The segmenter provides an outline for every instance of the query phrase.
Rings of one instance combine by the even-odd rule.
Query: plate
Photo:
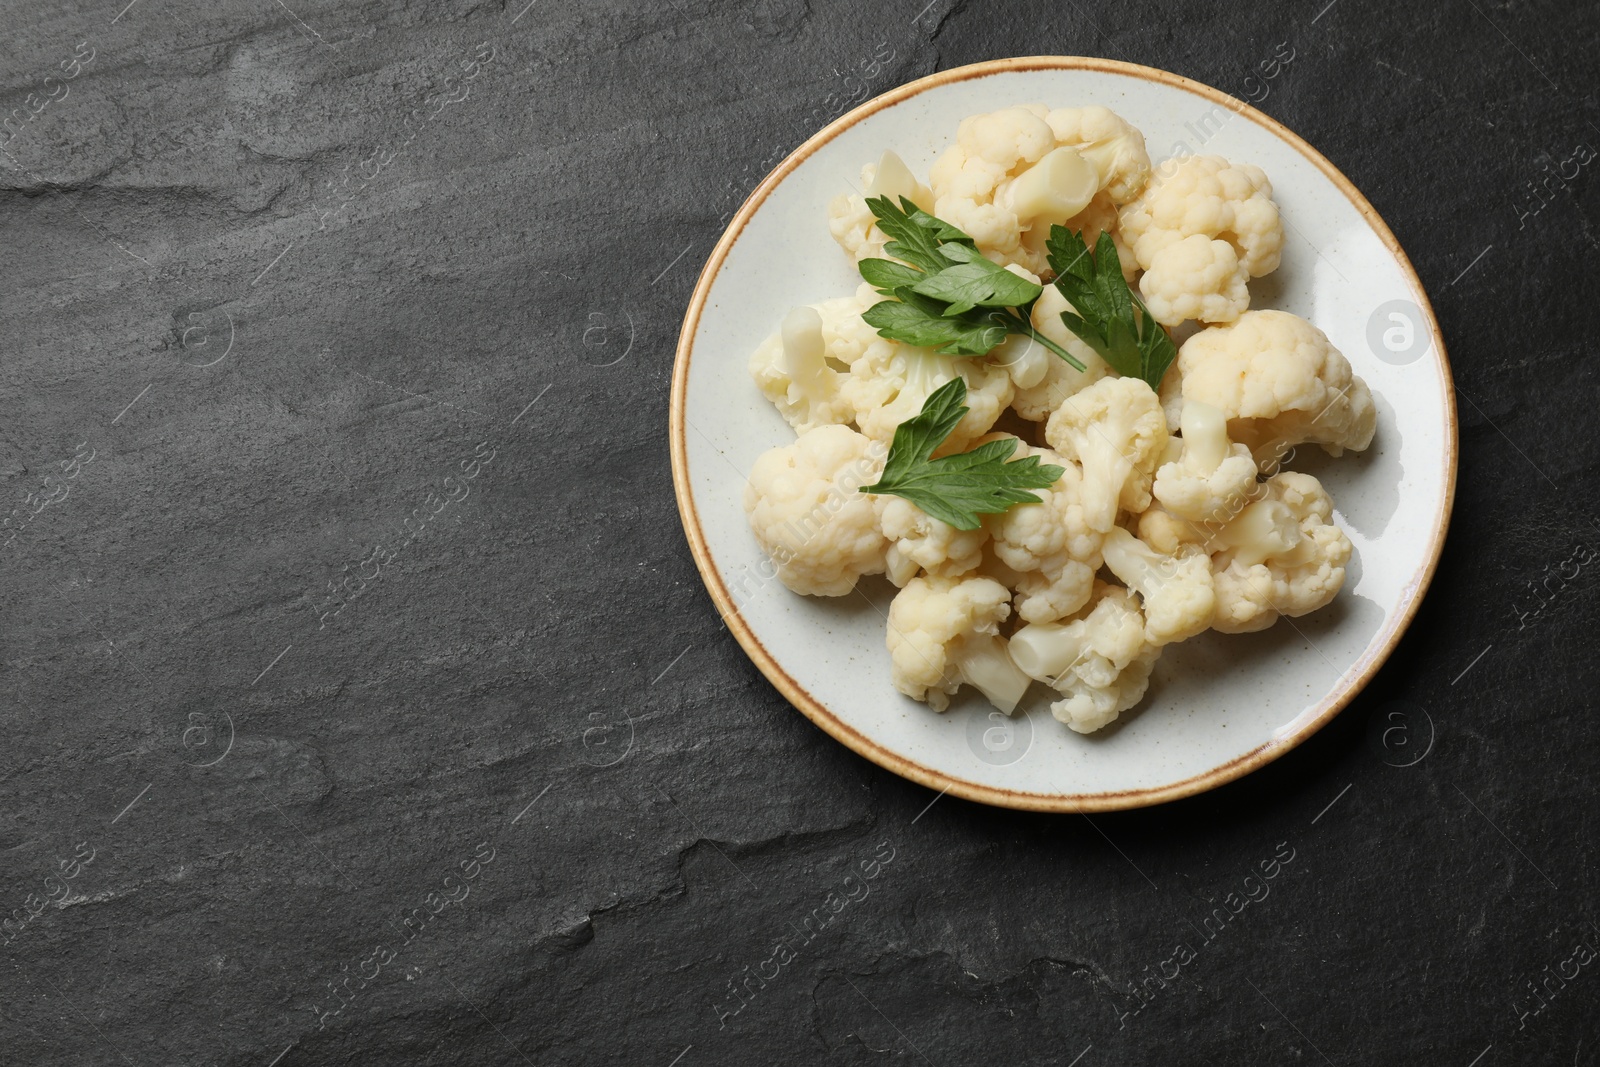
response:
[[[931,788],[988,804],[1031,810],[1086,812],[1150,805],[1212,789],[1277,759],[1331,720],[1375,674],[1410,623],[1435,569],[1447,527],[1455,482],[1457,434],[1453,387],[1439,330],[1420,281],[1390,230],[1350,181],[1305,142],[1274,120],[1217,90],[1151,67],[1080,57],[1032,57],[987,62],[941,72],[872,99],[816,133],[766,177],[731,221],[701,273],[681,329],[672,384],[670,430],[674,484],[688,542],[714,603],[753,662],[794,706],[843,744],[885,768]],[[1079,736],[1052,718],[1046,688],[1035,684],[1016,720],[1003,716],[966,688],[943,715],[894,691],[883,634],[892,585],[874,577],[848,598],[801,598],[778,583],[748,528],[740,501],[746,473],[763,450],[793,441],[795,435],[748,377],[747,357],[793,306],[851,294],[858,283],[853,264],[827,234],[825,205],[836,194],[856,187],[861,166],[891,148],[923,177],[966,116],[1033,101],[1056,106],[1106,105],[1143,131],[1153,164],[1182,153],[1218,154],[1265,169],[1286,222],[1280,271],[1252,284],[1252,307],[1294,311],[1322,329],[1372,388],[1380,417],[1372,448],[1334,460],[1302,448],[1288,466],[1322,478],[1355,549],[1344,590],[1329,608],[1252,635],[1207,634],[1165,650],[1144,702],[1098,734]]]

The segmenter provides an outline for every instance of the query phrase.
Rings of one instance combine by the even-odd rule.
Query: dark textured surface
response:
[[[892,3],[861,12],[839,0],[414,5],[116,0],[0,10],[0,104],[19,115],[0,162],[0,542],[0,912],[13,914],[0,958],[0,1062],[10,1064],[705,1064],[1590,1063],[1600,1051],[1600,968],[1592,919],[1597,588],[1596,301],[1598,162],[1569,167],[1540,211],[1530,187],[1600,136],[1593,78],[1600,17],[1591,4],[1478,0],[1406,6],[1347,0],[1228,6]],[[720,628],[677,527],[664,432],[671,347],[693,279],[727,215],[780,154],[863,94],[968,61],[1041,52],[1096,54],[1164,67],[1235,92],[1282,41],[1298,54],[1261,104],[1343,167],[1393,225],[1437,303],[1461,394],[1461,478],[1452,534],[1432,593],[1393,662],[1337,722],[1280,764],[1205,797],[1148,811],[1088,818],[1024,816],[942,799],[859,760],[788,709]],[[327,586],[348,574],[362,595],[324,621]],[[742,1002],[729,984],[760,971],[772,979]]]

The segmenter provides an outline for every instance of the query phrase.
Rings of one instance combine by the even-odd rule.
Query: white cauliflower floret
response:
[[[929,185],[935,197],[935,214],[972,236],[982,251],[1016,252],[1021,224],[1015,213],[996,203],[997,195],[1015,178],[1056,148],[1054,133],[1041,115],[1025,107],[1011,107],[992,113],[967,117],[958,128],[957,141],[936,161],[930,171]]]
[[[959,374],[966,382],[968,411],[937,454],[965,451],[977,437],[987,433],[1011,401],[1016,389],[1005,368],[985,358],[954,357],[880,338],[852,364],[849,379],[843,383],[843,394],[851,403],[860,432],[875,440],[889,444],[899,424],[919,414],[928,396]]]
[[[822,425],[849,423],[854,417],[854,408],[842,393],[847,374],[829,364],[822,314],[814,307],[796,307],[787,314],[779,332],[768,337],[750,358],[749,370],[760,389],[799,434]]]
[[[1164,165],[1149,182],[1140,197],[1122,209],[1118,231],[1145,273],[1139,286],[1154,317],[1168,327],[1193,316],[1207,322],[1230,322],[1248,307],[1247,279],[1267,275],[1279,266],[1283,241],[1282,225],[1267,177],[1257,166],[1231,163],[1219,156],[1193,156]],[[1229,257],[1211,244],[1225,243],[1233,254],[1232,281],[1219,276]]]
[[[1201,549],[1184,546],[1177,555],[1161,554],[1119,526],[1106,535],[1102,551],[1106,567],[1140,596],[1145,620],[1145,638],[1150,644],[1158,646],[1188,639],[1207,629],[1211,622],[1215,605],[1215,596],[1211,562]]]
[[[1131,285],[1138,276],[1139,268],[1130,250],[1124,245],[1116,228],[1118,220],[1118,208],[1107,193],[1101,192],[1094,197],[1084,209],[1061,224],[1067,229],[1081,234],[1088,247],[1094,248],[1102,232],[1110,232],[1117,250],[1124,277]],[[1022,244],[1027,253],[1026,260],[1048,266],[1048,242],[1051,226],[1035,225],[1022,233]]]
[[[1012,332],[988,354],[988,361],[1005,369],[1019,390],[1038,385],[1046,376],[1050,362],[1060,358],[1028,335]],[[1035,284],[1040,284],[1040,277],[1025,268],[1013,264],[1006,267],[1007,271]]]
[[[1201,527],[1212,525],[1209,520],[1199,524],[1172,514],[1158,504],[1153,504],[1149,509],[1139,515],[1133,531],[1140,539],[1157,551],[1169,555],[1177,555],[1183,545],[1205,545],[1208,533]]]
[[[886,559],[888,576],[895,585],[902,587],[920,570],[939,577],[956,577],[976,570],[982,561],[984,548],[989,536],[986,529],[962,530],[924,512],[912,502],[896,496],[884,495],[876,497],[880,529],[890,543]]]
[[[1043,241],[1054,223],[1079,229],[1109,226],[1107,208],[1123,201],[1142,180],[1149,167],[1141,134],[1104,108],[1048,110],[1040,105],[1028,105],[970,117],[959,126],[957,141],[932,167],[929,184],[935,197],[935,214],[973,237],[981,251],[1001,264],[1016,264],[1040,273],[1048,267]],[[1103,221],[1085,215],[1103,195],[1098,211]]]
[[[1115,524],[1118,507],[1140,513],[1150,505],[1152,480],[1163,455],[1168,435],[1166,420],[1155,392],[1143,380],[1108,376],[1067,397],[1046,424],[1046,439],[1062,456],[1078,461],[1083,471],[1081,499],[1085,521],[1089,528],[1104,534]]]
[[[1150,268],[1142,276],[1139,287],[1148,308],[1157,322],[1170,326],[1190,320],[1209,322],[1231,322],[1249,308],[1250,297],[1245,277],[1233,248],[1225,241],[1213,240],[1201,235],[1192,235],[1170,246],[1156,256]]]
[[[777,576],[792,591],[806,595],[843,596],[851,592],[861,575],[884,573],[887,544],[878,526],[873,497],[857,490],[876,481],[884,465],[884,449],[847,426],[827,425],[804,432],[793,444],[768,450],[756,460],[744,489],[743,504],[756,540],[777,566]]]
[[[1102,358],[1063,324],[1060,315],[1073,307],[1055,286],[1046,286],[1032,309],[1031,320],[1035,331],[1069,352],[1084,365],[1085,371],[1079,371],[1043,346],[1030,338],[1014,335],[996,352],[1014,352],[1007,346],[1021,345],[1026,358],[1044,364],[1040,376],[1029,381],[1018,380],[1012,407],[1022,418],[1035,422],[1045,421],[1060,407],[1066,398],[1107,375],[1110,369]]]
[[[1376,411],[1368,385],[1353,373],[1349,363],[1320,329],[1296,315],[1274,310],[1246,312],[1236,323],[1200,330],[1181,346],[1177,362],[1184,402],[1199,401],[1221,409],[1229,420],[1229,436],[1259,453],[1265,445],[1316,442],[1336,457],[1346,448],[1358,450],[1368,447],[1376,429]]]
[[[1239,511],[1255,488],[1257,468],[1249,448],[1228,441],[1226,415],[1214,406],[1196,401],[1185,405],[1182,411],[1181,457],[1158,468],[1152,490],[1153,496],[1169,512],[1182,519],[1226,521]]]
[[[1161,379],[1158,393],[1169,427],[1181,426],[1181,416],[1183,404],[1181,371],[1175,359]]]
[[[1040,503],[1014,505],[1002,513],[984,516],[983,521],[991,536],[994,556],[1010,572],[1017,595],[1017,615],[1026,622],[1050,622],[1076,613],[1089,599],[1100,558],[1101,533],[1088,527],[1081,501],[1082,477],[1077,465],[1045,449],[1034,448],[1019,442],[1015,457],[1038,456],[1041,464],[1062,466],[1064,473],[1049,489],[1033,490]]]
[[[1010,593],[999,583],[983,577],[959,578],[918,577],[911,579],[890,604],[886,642],[891,656],[893,683],[899,691],[940,711],[947,709],[950,697],[965,683],[979,689],[999,710],[1012,715],[1031,681],[1012,661],[998,627],[1008,616]]]
[[[883,299],[870,284],[862,283],[853,296],[835,298],[812,305],[821,317],[823,334],[828,362],[846,371],[875,342],[882,339],[875,329],[864,321],[863,312]]]
[[[1125,204],[1135,198],[1142,190],[1149,175],[1150,163],[1142,133],[1113,112],[1101,106],[1053,109],[1045,117],[1059,144],[1073,147],[1097,169],[1100,188],[1115,205]]]
[[[1212,539],[1216,602],[1212,627],[1224,633],[1252,632],[1270,627],[1280,615],[1296,617],[1328,605],[1341,589],[1353,548],[1347,536],[1332,521],[1332,501],[1317,479],[1304,473],[1282,472],[1267,481],[1268,498],[1251,504]]]
[[[1049,685],[1067,698],[1051,705],[1054,716],[1078,733],[1089,733],[1104,727],[1143,698],[1160,649],[1145,640],[1145,622],[1133,597],[1125,589],[1103,582],[1095,582],[1093,606],[1070,622],[1026,625],[1015,632],[1009,646],[1013,661],[1030,676]]]
[[[857,194],[838,194],[828,204],[828,229],[834,240],[858,263],[867,258],[887,258],[883,248],[889,240],[876,225],[876,219],[867,204],[864,196]]]
[[[865,194],[840,194],[828,204],[828,225],[830,233],[838,244],[858,262],[868,258],[885,258],[884,248],[889,238],[876,226],[876,219],[866,202],[870,198],[886,196],[898,207],[903,198],[909,199],[926,211],[931,212],[934,200],[927,186],[918,181],[900,157],[891,151],[885,151],[878,163],[864,165],[860,175]]]

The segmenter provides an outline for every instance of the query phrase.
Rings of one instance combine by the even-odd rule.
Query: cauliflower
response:
[[[983,577],[958,578],[920,577],[912,578],[890,604],[886,642],[891,656],[893,684],[899,691],[940,711],[947,709],[950,696],[964,683],[979,689],[999,710],[1012,715],[1031,681],[1011,660],[1004,640],[999,635],[999,624],[1008,617],[1010,593],[999,583]]]
[[[1297,316],[1279,310],[1246,312],[1236,323],[1202,329],[1182,344],[1177,362],[1184,405],[1195,400],[1221,409],[1229,420],[1229,436],[1258,453],[1265,444],[1318,443],[1336,457],[1346,448],[1358,450],[1368,447],[1376,429],[1376,411],[1368,385],[1353,374],[1350,364],[1317,327]]]
[[[1011,333],[988,354],[989,361],[1004,368],[1019,390],[1036,386],[1045,379],[1051,362],[1059,361],[1059,357],[1026,334]],[[1021,266],[1009,265],[1006,270],[1035,284],[1042,283],[1039,276]],[[1039,302],[1035,300],[1035,315]]]
[[[879,530],[873,497],[858,492],[859,486],[872,484],[883,470],[884,452],[866,437],[843,425],[824,425],[805,432],[792,444],[767,451],[756,460],[744,489],[743,504],[756,540],[777,566],[777,576],[792,591],[806,595],[843,596],[851,592],[860,576],[885,572],[887,543]]]
[[[1029,231],[1048,230],[1050,224],[1062,223],[1084,211],[1099,192],[1099,177],[1094,167],[1073,147],[1058,147],[1046,153],[1038,162],[1024,170],[1000,192],[998,201],[1016,217],[1021,225]]]
[[[1185,405],[1182,410],[1181,457],[1158,468],[1152,490],[1153,495],[1169,513],[1182,518],[1225,522],[1239,511],[1255,488],[1257,469],[1250,448],[1228,442],[1226,417],[1221,410],[1211,405],[1196,401]]]
[[[1296,444],[1317,443],[1334,456],[1370,445],[1377,424],[1373,394],[1320,329],[1289,313],[1250,309],[1249,282],[1278,268],[1285,234],[1270,182],[1259,168],[1212,156],[1178,158],[1153,177],[1142,134],[1102,106],[1051,109],[1033,104],[970,116],[922,183],[893,151],[861,170],[862,193],[837,197],[828,205],[829,232],[855,261],[884,256],[888,241],[867,204],[875,196],[907,202],[965,232],[991,262],[1043,288],[1030,310],[1032,332],[1011,333],[985,357],[956,357],[885,338],[863,318],[884,296],[866,283],[849,296],[794,309],[749,359],[750,375],[799,436],[757,459],[743,494],[750,525],[786,587],[803,594],[843,596],[865,575],[885,573],[898,590],[889,609],[886,639],[895,689],[942,712],[963,685],[974,686],[1003,712],[1014,715],[1034,678],[1057,691],[1050,711],[1076,733],[1097,731],[1142,700],[1162,649],[1206,631],[1249,632],[1327,605],[1342,587],[1353,546],[1333,520],[1332,502],[1315,477],[1279,471]],[[1059,466],[1063,474],[1032,501],[980,516],[977,529],[960,530],[901,497],[857,492],[880,476],[895,432],[958,374],[966,385],[966,412],[932,455],[948,456],[988,441],[1013,441],[1015,458]],[[1048,277],[1048,236],[1057,223],[1081,234],[1090,247],[1107,235],[1150,317],[1186,339],[1156,391],[1139,378],[1121,376],[1060,320],[1071,304]],[[930,491],[957,499],[956,480],[988,477],[956,462],[928,477]],[[1040,339],[1071,353],[1083,371],[1055,355]]]
[[[1033,490],[1040,503],[1016,505],[999,514],[985,516],[983,522],[991,537],[994,556],[1008,571],[1018,595],[1017,613],[1026,623],[1049,622],[1075,613],[1088,601],[1099,564],[1102,535],[1088,526],[1081,501],[1082,479],[1078,466],[1047,450],[1019,443],[1015,457],[1038,456],[1041,463],[1061,465],[1065,473],[1049,490]]]
[[[844,396],[842,387],[847,375],[830,365],[824,334],[824,318],[815,307],[796,307],[787,314],[779,332],[767,338],[751,357],[749,368],[752,376],[765,395],[799,434],[822,425],[848,423],[854,418],[854,408]]]
[[[1151,504],[1150,489],[1155,471],[1161,460],[1168,435],[1166,420],[1155,392],[1141,379],[1116,377],[1102,379],[1067,397],[1046,423],[1046,439],[1061,455],[1082,465],[1081,502],[1086,526],[1103,534],[1113,527],[1119,507],[1138,513]]]
[[[1332,501],[1317,479],[1304,473],[1283,472],[1267,481],[1268,498],[1249,505],[1213,539],[1216,602],[1212,627],[1223,633],[1251,632],[1269,627],[1281,615],[1297,617],[1328,605],[1341,589],[1353,548],[1347,536],[1332,521]]]
[[[1098,174],[1100,188],[1112,204],[1121,205],[1133,200],[1142,190],[1149,175],[1150,163],[1142,134],[1116,114],[1101,106],[1053,109],[1045,117],[1059,144],[1073,147],[1094,166]]]
[[[863,312],[883,299],[872,285],[862,282],[854,296],[830,299],[813,305],[821,317],[823,334],[828,362],[845,371],[875,343],[883,340],[876,330],[864,321]]]
[[[880,528],[889,544],[886,560],[888,577],[897,586],[904,587],[920,570],[940,577],[956,577],[976,570],[982,561],[984,548],[989,536],[985,529],[962,530],[927,514],[914,504],[900,497],[885,495],[876,497]]]
[[[1211,562],[1200,548],[1184,547],[1175,556],[1159,553],[1124,529],[1116,526],[1106,535],[1102,550],[1106,568],[1140,595],[1145,621],[1145,638],[1151,645],[1160,646],[1193,637],[1209,627],[1216,602]]]
[[[859,263],[863,258],[885,258],[884,247],[888,239],[876,225],[876,220],[866,202],[870,198],[885,196],[898,206],[903,198],[910,199],[925,211],[931,211],[935,200],[927,187],[917,180],[905,163],[893,151],[885,151],[876,165],[868,164],[860,172],[865,195],[838,195],[828,205],[828,228],[835,241]]]
[[[1008,366],[1018,387],[1011,406],[1024,419],[1035,422],[1045,421],[1071,395],[1109,374],[1109,367],[1093,350],[1066,327],[1059,316],[1072,306],[1055,286],[1047,286],[1033,308],[1031,318],[1034,329],[1075,356],[1086,368],[1081,372],[1030,338],[1014,335],[995,353],[1012,353],[1018,350],[1007,346],[1021,346],[1022,355],[1011,355],[1012,363]],[[1019,376],[1015,369],[1030,360],[1042,366],[1037,377]]]
[[[979,249],[998,262],[1023,266],[1037,273],[1047,269],[1043,240],[1054,223],[1084,228],[1097,220],[1081,218],[1101,194],[1106,195],[1098,210],[1108,224],[1107,209],[1133,196],[1149,170],[1142,135],[1106,109],[1097,107],[1051,111],[1040,105],[1028,105],[970,117],[959,126],[957,142],[932,166],[929,183],[935,198],[934,213],[973,237]]]
[[[875,440],[888,444],[900,423],[919,414],[929,395],[959,374],[966,381],[968,411],[942,447],[939,454],[963,451],[977,438],[987,433],[1013,398],[1015,387],[1005,368],[990,360],[951,356],[879,338],[851,366],[850,378],[843,383],[843,394],[851,403],[860,432]]]
[[[1119,232],[1144,272],[1139,287],[1154,318],[1168,327],[1194,317],[1206,322],[1232,322],[1249,307],[1247,280],[1270,273],[1279,266],[1283,237],[1278,208],[1271,198],[1271,184],[1258,166],[1231,163],[1219,156],[1193,156],[1163,167],[1135,200],[1120,212]]]
[[[1231,322],[1249,308],[1250,295],[1234,249],[1224,241],[1211,239],[1197,234],[1182,239],[1164,250],[1140,279],[1140,290],[1153,317],[1162,324],[1172,326],[1190,320],[1209,322]]]
[[[1106,192],[1101,192],[1095,196],[1082,211],[1061,223],[1065,228],[1080,233],[1089,247],[1093,248],[1103,232],[1110,232],[1117,250],[1124,277],[1131,285],[1138,277],[1139,269],[1133,254],[1124,244],[1117,229],[1118,207]],[[1027,254],[1025,258],[1043,265],[1041,269],[1048,266],[1048,238],[1052,227],[1036,225],[1024,231],[1021,236],[1021,243]]]
[[[981,250],[1002,262],[1014,262],[1022,224],[1015,213],[995,202],[1013,180],[1056,147],[1054,133],[1035,108],[1013,107],[989,114],[971,116],[960,123],[956,142],[931,167],[929,185],[935,197],[935,214],[973,237]]]
[[[1143,698],[1160,649],[1145,640],[1145,623],[1131,594],[1118,586],[1096,581],[1093,592],[1093,606],[1070,622],[1025,625],[1015,632],[1008,647],[1014,662],[1028,675],[1050,685],[1067,699],[1051,704],[1052,715],[1078,733],[1090,733],[1106,725]]]
[[[1161,379],[1158,393],[1169,427],[1180,426],[1183,405],[1182,388],[1182,374],[1175,359]]]
[[[1137,517],[1134,530],[1139,539],[1158,552],[1168,555],[1178,555],[1182,545],[1206,544],[1206,533],[1195,522],[1172,515],[1157,503]]]

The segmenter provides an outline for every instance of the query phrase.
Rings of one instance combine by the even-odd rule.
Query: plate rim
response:
[[[1165,70],[1127,62],[1084,56],[1026,56],[985,61],[943,70],[901,85],[848,111],[802,142],[758,184],[732,218],[702,268],[689,301],[675,351],[669,406],[669,443],[673,483],[679,514],[696,567],[723,621],[754,664],[788,702],[837,741],[881,767],[918,784],[976,802],[1010,809],[1060,813],[1085,813],[1145,807],[1191,796],[1231,782],[1276,760],[1322,729],[1361,692],[1386,662],[1411,624],[1436,573],[1454,504],[1459,450],[1458,417],[1453,377],[1441,330],[1421,280],[1390,228],[1353,182],[1310,144],[1270,116],[1216,88]],[[1358,210],[1399,264],[1433,339],[1433,356],[1442,372],[1446,422],[1444,491],[1422,567],[1413,575],[1398,611],[1346,673],[1350,680],[1328,694],[1293,732],[1268,741],[1209,770],[1178,781],[1141,789],[1079,794],[1045,793],[1006,789],[958,778],[924,765],[878,743],[844,721],[793,678],[753,632],[729,594],[705,541],[689,480],[686,432],[686,393],[695,335],[711,288],[731,248],[751,218],[783,180],[818,149],[870,115],[936,87],[1002,73],[1068,69],[1101,71],[1168,85],[1210,101],[1260,125],[1315,165]]]

